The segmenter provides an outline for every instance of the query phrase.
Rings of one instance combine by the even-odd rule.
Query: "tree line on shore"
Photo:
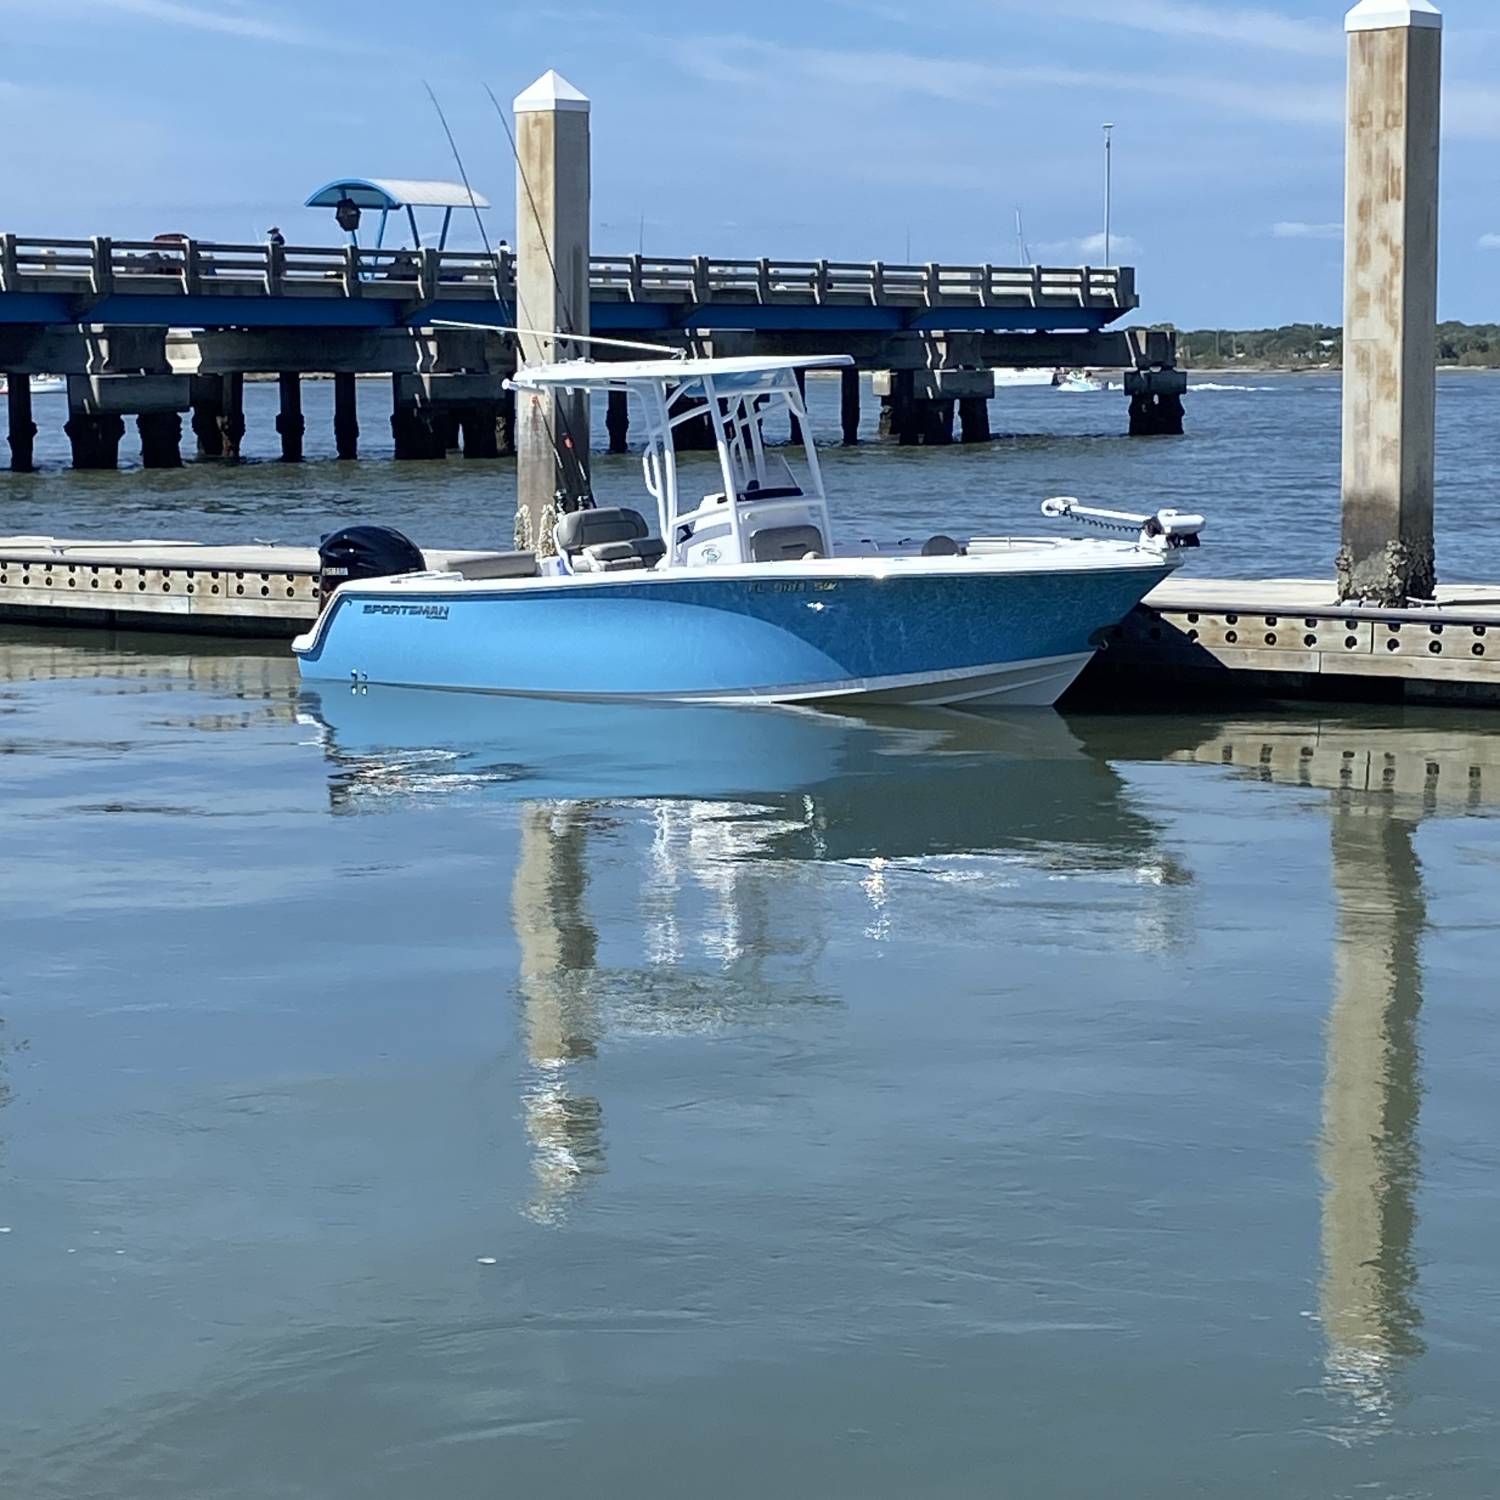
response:
[[[1337,326],[1301,323],[1260,330],[1177,330],[1178,360],[1182,367],[1223,367],[1237,365],[1268,368],[1339,368],[1342,364],[1342,329]],[[1438,326],[1438,363],[1477,368],[1500,368],[1500,325],[1447,322]]]

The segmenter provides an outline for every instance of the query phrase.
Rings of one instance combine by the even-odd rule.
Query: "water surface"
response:
[[[664,1494],[1489,1497],[1500,1485],[1493,1370],[1500,1348],[1494,994],[1500,747],[1488,716],[1291,712],[1246,718],[858,717],[694,708],[606,709],[395,691],[303,693],[282,653],[16,632],[0,638],[0,1017],[0,1443],[6,1491],[32,1500]]]

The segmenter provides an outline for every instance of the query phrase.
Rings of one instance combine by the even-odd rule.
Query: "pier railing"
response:
[[[313,297],[381,297],[421,304],[441,300],[512,301],[516,295],[513,253],[220,243],[168,235],[154,240],[64,239],[0,234],[0,293],[63,294],[87,303],[118,295]],[[912,308],[1087,308],[1123,313],[1139,306],[1131,268],[962,265],[630,255],[591,257],[590,292],[595,300],[644,303],[869,306]]]

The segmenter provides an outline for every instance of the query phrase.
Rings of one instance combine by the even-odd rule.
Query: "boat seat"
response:
[[[774,499],[803,498],[804,492],[800,486],[794,485],[761,487],[757,481],[751,480],[740,497],[742,503],[756,502]]]
[[[751,560],[755,562],[790,561],[802,560],[810,555],[821,558],[826,555],[825,540],[816,526],[803,524],[764,528],[753,533],[750,539]]]
[[[639,512],[625,507],[597,507],[567,513],[558,521],[554,534],[558,549],[576,572],[597,572],[648,568],[665,556],[666,546],[661,539],[650,536],[648,524]]]

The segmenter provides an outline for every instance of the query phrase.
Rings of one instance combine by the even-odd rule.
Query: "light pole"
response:
[[[1104,261],[1106,267],[1112,266],[1111,249],[1112,227],[1112,135],[1114,123],[1106,123],[1102,126],[1104,135],[1105,173]]]

